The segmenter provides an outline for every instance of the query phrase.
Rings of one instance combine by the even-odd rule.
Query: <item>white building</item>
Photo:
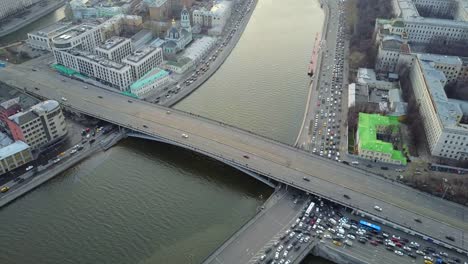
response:
[[[35,3],[36,3],[40,0],[1,0],[0,3],[0,19],[2,19],[8,16],[13,15],[18,12],[23,10],[23,9],[28,7]]]
[[[74,26],[65,31],[59,35],[53,37],[52,41],[54,50],[69,50],[75,48],[92,52],[94,51],[95,47],[102,43],[104,41],[104,37],[101,26],[87,23]]]
[[[463,117],[468,114],[463,112],[459,104],[448,99],[443,88],[447,83],[447,79],[442,71],[438,70],[434,67],[434,62],[418,57],[411,69],[410,74],[410,79],[417,101],[420,106],[420,112],[423,122],[430,151],[432,155],[451,159],[464,160],[468,159],[468,125],[461,122]]]
[[[198,39],[195,40],[184,52],[182,56],[189,58],[196,64],[204,58],[210,51],[216,43],[217,39],[213,37],[203,36],[202,38]]]
[[[189,58],[185,57],[181,57],[176,60],[178,61],[166,61],[164,65],[162,66],[166,69],[172,72],[174,72],[178,74],[182,74],[184,73],[194,65],[193,61]]]
[[[150,46],[143,47],[144,48],[137,50],[132,54],[122,59],[122,62],[130,66],[132,79],[135,80],[139,79],[148,72],[154,68],[158,67],[163,61],[163,56],[162,49]]]
[[[133,51],[131,39],[115,36],[107,40],[102,44],[95,48],[96,53],[101,56],[106,57],[107,59],[119,62],[125,57],[131,54]]]
[[[57,63],[85,74],[86,75],[94,78],[106,84],[119,89],[122,91],[126,91],[135,78],[132,77],[132,71],[131,67],[125,64],[109,60],[103,57],[90,52],[76,49],[68,50],[62,51],[58,50],[54,50],[54,53]]]
[[[39,149],[58,141],[66,135],[68,131],[66,122],[58,102],[53,100],[47,100],[31,107],[29,110],[17,113],[9,117],[9,120],[13,121],[16,127],[10,127],[10,129],[15,138],[20,139],[28,144],[34,150]]]
[[[5,134],[0,132],[0,175],[13,170],[33,160],[29,145],[28,145],[22,141],[18,141],[14,142]]]
[[[154,68],[130,86],[130,92],[135,95],[141,99],[145,98],[151,95],[160,90],[166,86],[171,82],[171,79],[168,72],[159,68]]]
[[[27,41],[28,45],[35,49],[46,50],[52,50],[52,38],[60,34],[66,30],[71,27],[71,23],[65,23],[59,22],[54,24],[40,29],[32,32],[28,33],[28,39]]]
[[[192,12],[193,22],[196,25],[207,28],[212,29],[211,32],[218,34],[222,32],[225,25],[227,21],[231,15],[232,3],[231,1],[222,1],[213,5],[210,11],[203,7]]]

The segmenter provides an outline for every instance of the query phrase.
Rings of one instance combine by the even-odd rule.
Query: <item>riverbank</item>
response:
[[[48,0],[48,6],[42,6],[38,4],[35,4],[22,12],[30,12],[24,16],[26,17],[19,17],[21,18],[16,17],[6,18],[10,20],[2,23],[0,29],[0,38],[22,28],[47,15],[48,14],[65,5],[65,0],[60,0],[56,2]]]
[[[166,101],[160,104],[167,107],[171,107],[175,105],[193,92],[197,89],[211,77],[221,66],[229,56],[235,47],[243,33],[245,29],[248,24],[258,2],[258,0],[253,0],[249,10],[246,14],[238,28],[235,32],[231,39],[228,43],[220,53],[215,61],[210,65],[209,69],[194,82],[188,86],[184,86],[184,84],[181,84],[182,90],[177,94],[173,95],[173,97]],[[230,30],[224,34],[228,34]],[[234,23],[231,24],[234,26]],[[207,57],[211,56],[212,54],[208,56]]]

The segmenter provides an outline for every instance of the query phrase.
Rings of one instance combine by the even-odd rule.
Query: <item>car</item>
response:
[[[343,194],[343,197],[347,199],[351,199],[349,195],[345,194]],[[337,155],[338,155],[338,154],[337,153]]]
[[[348,238],[352,240],[355,240],[355,236],[350,234],[348,234],[347,237]]]
[[[133,101],[132,100],[128,100],[128,103],[133,103]]]
[[[21,183],[25,181],[25,179],[23,178],[19,178],[18,183]]]
[[[283,256],[284,258],[287,257],[287,256],[289,252],[290,251],[286,250],[283,252]]]
[[[309,182],[310,182],[310,179],[306,177],[303,177],[303,180]]]
[[[414,253],[409,253],[408,256],[414,259],[417,258],[417,255],[413,254]]]
[[[375,204],[374,209],[380,212],[382,211],[382,208],[376,205]]]
[[[261,262],[262,261],[266,259],[266,255],[265,254],[261,256],[260,257]]]
[[[395,250],[394,253],[400,256],[403,256],[404,255],[403,252],[399,251],[400,250]]]
[[[280,259],[279,258],[279,252],[276,252],[274,258],[276,260]]]
[[[54,160],[53,159],[53,163],[55,163],[55,164],[61,161],[61,160],[62,159],[58,158]]]
[[[1,193],[5,193],[9,191],[9,187],[5,186],[3,186],[0,190]]]
[[[67,98],[63,97],[60,99],[63,101],[67,101]]]
[[[143,125],[144,128],[148,128],[148,126],[147,125]]]
[[[75,154],[77,151],[77,149],[72,149],[70,152],[71,155]]]
[[[281,243],[279,241],[275,241],[273,244],[274,247],[276,247]]]
[[[410,251],[412,251],[410,247],[406,246],[405,246],[402,248],[406,251],[412,252]]]
[[[451,241],[455,241],[455,238],[452,236],[447,236],[449,235],[445,236],[446,239]]]
[[[247,155],[243,155],[244,158],[249,159],[249,156]]]
[[[373,241],[370,242],[370,244],[374,246],[378,246],[379,243],[378,242],[373,240]]]
[[[89,144],[93,144],[95,141],[94,137],[93,140],[92,138],[89,142]]]
[[[188,137],[188,135],[184,133],[182,134],[182,138],[183,138],[187,139]]]
[[[447,254],[449,253],[444,252],[440,252],[439,255],[446,257],[450,256]]]
[[[419,250],[417,250],[416,253],[417,254],[424,256],[426,255],[423,251]]]
[[[338,246],[342,246],[342,243],[339,241],[334,240],[333,243],[334,245]]]
[[[31,165],[27,167],[26,170],[27,171],[29,171],[33,169],[34,167],[35,166]]]
[[[86,89],[88,89],[88,87],[86,86],[82,86]]]

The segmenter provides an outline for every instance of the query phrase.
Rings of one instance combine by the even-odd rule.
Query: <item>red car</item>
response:
[[[378,242],[376,241],[371,241],[370,244],[374,245],[372,246],[377,246],[378,244]]]
[[[399,240],[395,238],[391,238],[391,241],[395,243],[398,243],[399,241]]]
[[[396,246],[400,248],[402,247],[402,244],[398,243],[395,243]]]

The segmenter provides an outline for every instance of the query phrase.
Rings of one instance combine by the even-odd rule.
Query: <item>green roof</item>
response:
[[[158,79],[168,76],[169,74],[168,72],[159,68],[154,68],[138,80],[131,85],[130,88],[132,90],[136,90],[140,89],[146,85],[153,82]]]
[[[65,74],[70,76],[75,74],[79,74],[79,72],[70,68],[64,66],[59,64],[53,64],[52,67],[53,68],[61,73]]]
[[[139,97],[129,91],[125,91],[120,94],[125,95],[133,98],[137,98]]]
[[[404,27],[405,25],[403,21],[399,19],[397,19],[393,21],[392,26],[397,27]]]
[[[398,129],[399,124],[398,117],[392,116],[385,116],[374,114],[359,113],[359,121],[358,125],[359,143],[360,149],[384,153],[391,154],[391,159],[400,161],[404,166],[406,163],[406,159],[401,151],[395,150],[394,151],[393,146],[391,143],[383,141],[377,139],[377,126],[395,126],[395,129]]]

